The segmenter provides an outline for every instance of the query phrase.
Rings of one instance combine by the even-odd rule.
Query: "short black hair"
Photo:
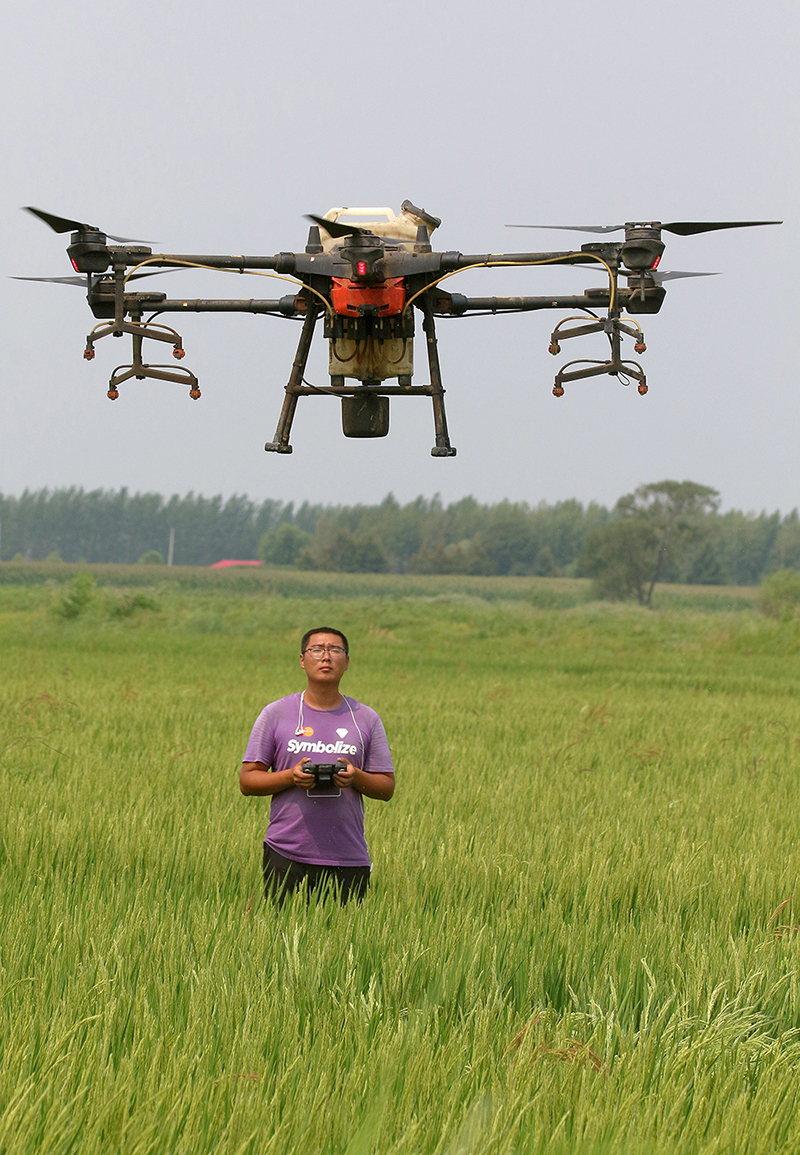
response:
[[[320,633],[332,634],[338,636],[342,639],[343,644],[346,655],[349,655],[349,643],[344,633],[338,629],[327,626],[323,626],[308,630],[303,636],[301,643],[301,655],[305,652],[309,639],[314,635]]]

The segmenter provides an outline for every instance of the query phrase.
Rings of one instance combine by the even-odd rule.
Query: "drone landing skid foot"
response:
[[[282,454],[291,454],[293,451],[293,447],[288,444],[283,444],[279,442],[267,442],[264,447],[265,451],[270,452],[274,452]]]
[[[569,362],[556,376],[552,394],[561,397],[564,392],[563,383],[605,374],[629,379],[638,382],[638,392],[642,395],[646,394],[648,390],[645,373],[637,362],[630,361],[615,360],[600,362],[583,360]],[[578,369],[569,369],[574,365],[582,365],[587,367]]]
[[[148,378],[173,382],[190,386],[190,397],[197,400],[201,395],[198,386],[198,379],[189,369],[178,369],[161,365],[149,365],[134,362],[134,365],[125,365],[115,368],[110,378],[108,395],[113,399],[117,399],[112,394],[118,395],[118,384],[134,378],[141,380]]]

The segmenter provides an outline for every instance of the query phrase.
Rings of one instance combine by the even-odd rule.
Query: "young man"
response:
[[[349,645],[343,632],[326,626],[309,630],[302,638],[300,664],[307,677],[307,689],[269,704],[260,714],[252,730],[240,773],[240,789],[244,795],[269,795],[272,799],[263,857],[265,896],[281,902],[306,878],[309,891],[319,886],[334,885],[344,903],[349,897],[364,898],[372,867],[364,834],[364,796],[389,801],[394,791],[394,772],[384,727],[376,711],[339,693],[339,683],[349,665]],[[334,789],[320,789],[313,774],[303,770],[307,762],[342,764],[334,776]]]

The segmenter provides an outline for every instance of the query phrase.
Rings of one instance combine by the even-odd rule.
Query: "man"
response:
[[[339,684],[349,665],[349,644],[343,632],[326,626],[309,630],[302,638],[300,664],[307,677],[307,689],[271,703],[261,712],[253,728],[240,772],[240,789],[244,795],[271,795],[270,820],[265,840],[263,863],[265,896],[280,902],[306,879],[308,890],[333,885],[344,903],[350,897],[362,900],[369,882],[371,865],[364,833],[364,797],[388,801],[394,793],[394,773],[385,730],[376,711],[339,693]],[[342,764],[334,776],[335,789],[321,790],[313,774],[303,769],[310,761]]]

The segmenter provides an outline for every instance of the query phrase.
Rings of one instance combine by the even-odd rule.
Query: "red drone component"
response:
[[[332,277],[331,295],[335,313],[339,315],[358,317],[366,311],[373,315],[384,316],[397,315],[402,311],[406,296],[402,278],[392,278],[374,285],[361,285],[347,279]]]

